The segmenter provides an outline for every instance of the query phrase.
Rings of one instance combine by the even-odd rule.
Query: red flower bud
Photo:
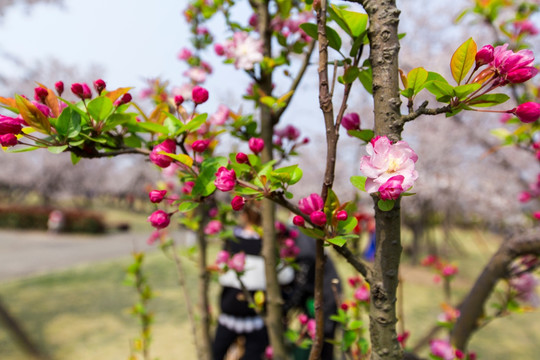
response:
[[[183,96],[179,95],[176,95],[174,98],[174,102],[177,107],[179,107],[184,101],[184,100]]]
[[[64,83],[61,81],[59,81],[55,83],[55,88],[58,94],[58,96],[61,96],[64,90]]]
[[[154,227],[158,229],[166,228],[170,223],[170,215],[164,211],[162,210],[158,210],[154,212],[148,217],[148,220],[151,224]]]
[[[149,198],[152,203],[160,203],[163,199],[167,192],[167,190],[152,190],[149,194]]]
[[[73,93],[74,94],[82,99],[83,97],[83,89],[82,84],[78,83],[73,83],[71,87],[71,90]]]
[[[475,56],[476,66],[477,67],[490,63],[494,58],[494,49],[492,45],[486,45],[480,49]]]
[[[358,114],[356,113],[349,113],[342,118],[342,123],[343,127],[347,130],[356,130],[360,129],[360,118]]]
[[[94,88],[98,94],[99,95],[101,95],[102,91],[106,88],[106,83],[101,79],[97,79],[99,80],[94,81],[93,86],[94,84]]]
[[[0,145],[4,147],[8,147],[15,146],[18,142],[17,137],[14,135],[10,133],[6,134],[0,135]]]
[[[348,216],[347,212],[344,210],[337,212],[336,217],[337,220],[339,221],[343,221],[347,220]]]
[[[511,111],[519,118],[519,120],[525,123],[531,123],[537,121],[540,117],[540,103],[531,102],[527,102],[520,105],[516,108]]]
[[[201,104],[207,101],[209,97],[209,94],[207,90],[199,86],[195,86],[192,91],[192,97],[193,101],[197,104]]]
[[[248,144],[251,151],[256,154],[260,153],[263,149],[265,144],[264,145],[264,140],[260,138],[250,138]]]
[[[237,152],[236,159],[237,163],[241,164],[248,163],[249,161],[248,157],[245,153],[239,152],[238,154]]]
[[[239,196],[236,196],[232,199],[231,204],[232,208],[236,211],[239,211],[243,209],[245,204],[245,200],[243,197]]]
[[[192,145],[192,149],[196,152],[201,153],[205,151],[208,147],[210,143],[210,140],[208,139],[203,139],[201,140],[196,140]]]
[[[45,100],[48,95],[48,93],[47,89],[40,87],[36,87],[34,90],[35,94],[34,98],[36,99],[34,100],[41,102],[41,103],[45,103]]]
[[[326,224],[327,220],[326,215],[324,212],[320,211],[315,211],[310,214],[310,218],[313,224],[317,225],[318,226],[323,226]]]
[[[118,107],[119,106],[129,103],[132,99],[132,98],[131,94],[127,93],[126,93],[119,99],[115,101],[114,105]]]
[[[304,227],[305,225],[305,221],[303,217],[298,215],[296,215],[293,219],[293,224],[299,227]]]

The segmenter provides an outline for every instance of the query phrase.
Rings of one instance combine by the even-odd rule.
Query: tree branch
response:
[[[439,108],[432,109],[427,107],[428,102],[427,100],[421,104],[417,110],[410,113],[406,115],[402,115],[401,120],[402,124],[413,120],[422,115],[436,115],[449,112],[451,111],[451,106],[449,105]]]

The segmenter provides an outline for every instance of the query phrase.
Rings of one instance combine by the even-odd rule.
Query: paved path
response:
[[[0,230],[0,281],[4,281],[50,271],[68,268],[75,265],[108,259],[112,259],[129,255],[134,248],[140,251],[146,251],[156,248],[147,246],[146,241],[151,233],[114,233],[97,236],[81,234],[56,234],[34,231]],[[179,239],[179,235],[174,238]]]

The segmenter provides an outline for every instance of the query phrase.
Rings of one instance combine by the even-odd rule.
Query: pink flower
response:
[[[197,104],[201,104],[207,101],[209,97],[209,95],[208,91],[204,88],[199,86],[195,86],[192,90],[192,100]]]
[[[275,228],[277,233],[281,235],[286,233],[287,229],[284,223],[283,223],[279,221],[275,221]]]
[[[494,67],[496,71],[496,75],[499,76],[499,85],[504,85],[508,83],[520,83],[528,80],[537,74],[538,70],[531,65],[534,61],[534,55],[532,51],[527,49],[524,49],[514,53],[512,50],[508,50],[508,43],[501,46],[497,46],[494,50],[494,57],[490,65]]]
[[[193,181],[189,181],[185,182],[183,187],[182,188],[182,193],[187,195],[191,194],[193,188],[195,184]]]
[[[151,224],[154,227],[158,229],[166,228],[169,225],[170,221],[170,214],[169,214],[162,210],[157,210],[151,214],[148,218],[148,220]]]
[[[22,130],[22,120],[1,115],[0,116],[0,135],[11,134],[15,135],[19,134]]]
[[[354,293],[354,298],[359,301],[366,302],[368,302],[370,299],[370,292],[367,285],[365,284],[364,283],[361,287],[357,288],[355,292]]]
[[[230,113],[230,111],[228,107],[224,105],[219,105],[217,111],[211,116],[209,120],[211,124],[219,126],[223,125],[229,117]]]
[[[248,156],[244,153],[239,152],[238,154],[237,152],[236,159],[237,163],[241,164],[248,163],[249,161]]]
[[[210,235],[215,234],[221,231],[222,229],[222,223],[218,220],[211,220],[206,226],[204,230],[204,232],[206,235]]]
[[[519,196],[519,200],[521,203],[525,203],[531,200],[531,194],[529,192],[525,191],[522,191]]]
[[[199,84],[205,82],[207,73],[205,69],[201,67],[191,67],[186,71],[184,72],[184,76],[188,77],[193,83],[197,83]]]
[[[64,83],[61,81],[59,81],[55,83],[55,88],[58,94],[58,96],[61,96],[64,90]]]
[[[156,165],[162,168],[165,168],[172,164],[173,159],[167,155],[160,154],[160,152],[175,154],[176,148],[176,144],[174,140],[170,139],[166,139],[166,140],[159,144],[154,147],[150,155],[150,160]]]
[[[458,267],[454,265],[446,265],[442,268],[441,273],[443,277],[449,277],[454,275],[458,273]]]
[[[217,42],[214,46],[214,50],[215,52],[218,56],[222,56],[225,55],[225,49],[223,45],[218,43]]]
[[[256,154],[260,153],[263,149],[265,144],[264,145],[264,140],[260,138],[250,138],[248,142],[249,147],[252,152]]]
[[[316,331],[316,323],[314,319],[309,319],[307,325],[307,331],[309,336],[313,339],[315,339]]]
[[[399,196],[404,190],[402,186],[404,178],[405,177],[401,175],[397,175],[392,177],[382,185],[378,188],[380,195],[381,199],[386,200],[395,200],[399,198]]]
[[[152,203],[160,203],[163,199],[167,192],[167,190],[151,190],[149,194],[149,198]]]
[[[233,190],[236,183],[236,174],[233,169],[229,170],[225,167],[220,167],[215,175],[216,175],[216,179],[214,183],[216,187],[223,192],[227,192]]]
[[[493,46],[488,44],[488,45],[483,46],[477,53],[475,57],[476,65],[478,67],[489,63],[493,61],[494,55],[494,50]]]
[[[307,197],[300,199],[298,204],[299,208],[304,214],[309,215],[315,211],[317,211],[322,210],[324,206],[323,200],[317,193],[313,193]]]
[[[430,342],[430,347],[431,353],[435,356],[439,357],[443,360],[454,360],[454,351],[452,347],[448,341],[436,339]]]
[[[397,335],[397,339],[400,344],[401,344],[402,348],[405,348],[406,342],[410,335],[410,332],[408,331],[404,331],[406,332]]]
[[[4,135],[0,135],[0,145],[4,147],[9,147],[17,145],[18,141],[16,136],[13,134],[2,134]]]
[[[299,227],[304,227],[305,225],[305,221],[303,217],[298,215],[295,215],[293,219],[293,224]]]
[[[224,250],[222,250],[218,252],[216,260],[216,264],[220,265],[221,264],[226,264],[228,261],[230,257],[230,253]]]
[[[537,35],[539,32],[538,28],[529,20],[521,20],[513,22],[513,25],[518,35],[527,34],[527,33],[531,35]]]
[[[360,165],[360,169],[367,177],[365,188],[368,193],[373,193],[379,191],[379,188],[390,179],[399,175],[403,176],[403,180],[401,186],[403,190],[410,189],[419,175],[415,169],[415,163],[418,158],[416,154],[405,141],[399,141],[393,145],[386,136],[373,138],[371,142],[366,145],[367,156],[362,157]]]
[[[273,358],[273,349],[271,345],[268,345],[265,350],[265,358],[268,360],[272,360]]]
[[[161,236],[159,230],[154,230],[156,231],[153,231],[149,238],[147,240],[147,244],[149,245],[153,245]]]
[[[349,113],[342,118],[342,123],[343,127],[347,130],[356,130],[360,129],[360,118],[358,114],[356,113]]]
[[[244,207],[245,203],[245,199],[242,197],[237,195],[237,196],[234,197],[231,202],[231,207],[232,205],[233,210],[238,211],[242,210]]]
[[[520,122],[521,121],[525,123],[531,123],[537,121],[540,117],[540,103],[532,102],[527,102],[522,104],[521,104],[516,108],[511,111],[519,118]]]
[[[338,221],[343,221],[347,220],[348,216],[348,213],[344,210],[340,210],[342,211],[337,212],[336,216],[335,216]]]
[[[106,88],[106,84],[103,79],[99,79],[95,81],[94,80],[93,86],[94,84],[94,88],[98,94],[99,95],[101,95],[102,91]]]
[[[42,104],[36,101],[32,101],[31,103],[36,106],[41,113],[47,117],[50,117],[52,113],[51,109],[46,105],[44,104]]]
[[[248,32],[239,31],[234,33],[232,38],[226,41],[224,45],[224,55],[229,59],[233,59],[237,69],[252,70],[255,64],[260,62],[263,60],[262,45],[262,40],[251,37]]]
[[[326,214],[324,212],[320,211],[315,211],[310,214],[310,218],[312,223],[318,226],[322,226],[326,224],[327,220]]]
[[[237,272],[243,272],[245,267],[245,254],[244,252],[240,252],[233,255],[231,259],[229,260],[228,265],[229,268]]]
[[[526,272],[516,277],[510,279],[509,283],[512,288],[516,290],[518,299],[527,303],[534,307],[538,307],[540,304],[540,300],[536,292],[536,288],[539,283],[535,276],[530,273]]]
[[[205,151],[208,147],[210,143],[210,140],[208,139],[201,139],[203,140],[198,140],[194,141],[192,145],[192,149],[196,152],[201,153]]]
[[[295,126],[291,125],[287,125],[285,128],[281,129],[276,129],[274,133],[274,134],[280,138],[286,138],[290,140],[296,140],[300,135],[300,131]]]
[[[193,54],[192,53],[188,48],[182,48],[178,54],[178,59],[181,60],[187,60],[192,57]]]
[[[307,324],[309,319],[307,315],[303,313],[298,316],[298,321],[299,321],[301,325],[305,325]]]
[[[540,211],[534,211],[532,215],[534,219],[539,220],[540,220]]]

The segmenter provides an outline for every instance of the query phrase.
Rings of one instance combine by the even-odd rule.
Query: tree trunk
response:
[[[210,334],[210,305],[208,295],[209,297],[209,274],[207,268],[207,239],[204,230],[206,222],[207,211],[207,207],[205,204],[201,204],[197,210],[198,214],[201,217],[199,229],[197,231],[198,258],[199,296],[200,306],[201,338],[202,360],[208,360],[212,359],[212,355],[211,351],[212,347],[212,342]]]

